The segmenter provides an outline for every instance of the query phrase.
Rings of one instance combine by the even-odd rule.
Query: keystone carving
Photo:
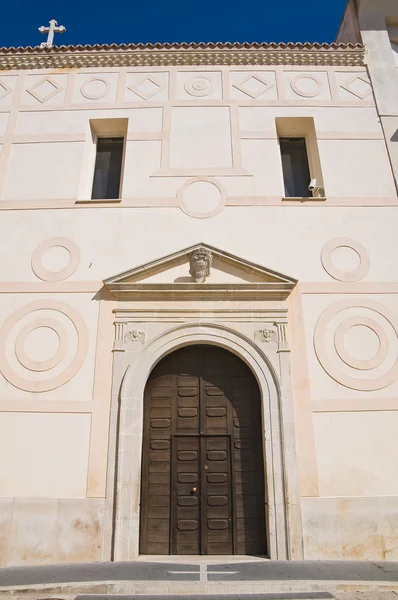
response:
[[[190,268],[189,272],[192,277],[196,283],[204,283],[210,275],[210,270],[212,263],[213,257],[210,251],[203,247],[199,247],[190,254]]]

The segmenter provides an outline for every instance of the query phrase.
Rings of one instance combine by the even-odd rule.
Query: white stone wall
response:
[[[394,531],[398,506],[396,421],[398,413],[397,326],[398,268],[396,259],[397,199],[394,180],[367,73],[362,67],[208,67],[160,67],[0,73],[6,92],[0,95],[0,322],[0,453],[0,497],[0,565],[109,559],[109,530],[104,529],[109,420],[112,382],[113,310],[122,304],[102,288],[104,279],[202,241],[299,281],[287,305],[298,467],[298,493],[301,497],[304,558],[396,558]],[[112,131],[111,121],[127,134],[121,198],[106,202],[90,201],[94,153],[91,130]],[[285,199],[277,129],[308,135],[311,170],[325,186],[325,199]],[[252,336],[253,325],[241,327]]]
[[[390,156],[396,183],[398,180],[398,139],[396,133],[398,126],[398,76],[397,72],[398,26],[397,6],[394,0],[380,0],[377,5],[371,0],[359,0],[349,2],[337,37],[337,41],[354,43],[361,42],[366,45],[366,51],[365,60],[374,89],[375,99],[383,128],[387,147]]]

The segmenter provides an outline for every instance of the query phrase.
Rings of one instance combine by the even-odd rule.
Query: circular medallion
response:
[[[38,278],[44,281],[53,282],[63,281],[72,275],[76,270],[80,261],[80,251],[74,242],[67,238],[51,238],[43,242],[37,247],[33,253],[31,263],[32,269]],[[66,267],[63,268],[58,271],[51,271],[43,267],[42,262],[43,254],[53,247],[60,247],[66,249],[69,254],[69,262]]]
[[[327,243],[322,250],[321,255],[321,261],[323,266],[327,273],[337,280],[344,282],[354,282],[363,279],[368,273],[370,266],[370,258],[366,249],[357,241],[347,238],[337,238]],[[351,271],[345,271],[338,268],[333,264],[333,253],[340,248],[347,248],[356,253],[359,258],[359,266]]]
[[[206,78],[202,77],[196,77],[185,82],[184,87],[187,93],[194,96],[198,97],[205,96],[209,95],[212,91],[212,84],[210,80]]]
[[[390,340],[393,336],[398,344],[398,317],[387,307],[377,302],[368,299],[358,298],[351,298],[336,302],[326,309],[319,318],[314,331],[314,347],[318,360],[327,374],[343,386],[360,391],[372,391],[384,388],[392,384],[398,377],[398,360],[390,351]],[[345,346],[345,338],[348,332],[357,327],[365,327],[372,331],[378,339],[378,349],[371,348],[372,357],[366,358],[352,355]],[[347,316],[344,320],[344,311],[354,309],[366,309],[368,315]],[[380,368],[388,361],[392,364],[386,366],[384,372],[380,372]],[[366,377],[357,370],[365,370],[369,373]],[[355,345],[360,348],[361,340],[360,336]],[[351,375],[346,372],[347,367],[351,370]]]
[[[191,217],[198,218],[208,218],[217,215],[225,207],[225,194],[224,190],[220,184],[209,178],[191,178],[179,190],[177,196],[181,210]]]
[[[38,319],[25,325],[16,338],[15,347],[15,353],[21,365],[27,369],[33,371],[46,371],[56,367],[65,358],[68,347],[68,338],[67,333],[62,324],[54,319]],[[41,328],[49,328],[57,334],[58,340],[58,347],[55,353],[50,359],[39,361],[32,360],[26,353],[25,348],[25,343],[29,335],[34,331]]]
[[[291,80],[290,85],[293,91],[300,96],[309,98],[318,96],[322,91],[322,87],[320,82],[315,77],[307,75],[298,75]]]
[[[0,370],[7,381],[17,388],[25,391],[38,393],[49,391],[62,386],[75,376],[81,367],[86,357],[88,349],[88,332],[81,315],[73,308],[64,302],[52,300],[37,300],[19,308],[6,319],[0,332]],[[59,346],[52,357],[47,360],[35,361],[25,353],[25,343],[29,334],[42,327],[48,327],[56,332],[59,338]],[[9,339],[18,323],[27,316],[32,317],[31,321],[20,330],[17,334],[14,347],[9,347]],[[41,379],[37,376],[32,380],[30,371],[47,373],[61,364],[65,363],[60,373],[58,368],[56,374],[46,379]],[[27,371],[25,376],[18,373],[10,363],[9,357],[13,349],[21,367]],[[67,359],[69,347],[69,340],[73,336],[77,341],[74,355]],[[33,318],[38,310],[47,313],[45,318]],[[66,331],[62,321],[68,324],[69,335]],[[54,312],[54,317],[47,317],[49,312]]]
[[[92,100],[96,100],[104,98],[108,94],[110,87],[110,83],[106,79],[95,77],[97,78],[92,78],[86,81],[81,85],[80,90],[81,94],[86,98]]]
[[[346,319],[340,323],[335,332],[334,341],[336,352],[347,365],[355,369],[369,370],[379,367],[387,359],[389,347],[388,337],[385,331],[379,323],[373,319],[362,316],[363,317],[351,317]],[[370,358],[364,359],[357,358],[348,352],[345,345],[345,337],[349,330],[356,327],[366,327],[377,337],[378,343],[378,349],[374,355]]]

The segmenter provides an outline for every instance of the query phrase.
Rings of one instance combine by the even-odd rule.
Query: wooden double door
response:
[[[140,535],[140,553],[145,554],[266,554],[266,544],[264,474],[260,396],[258,386],[250,369],[233,354],[215,346],[199,345],[184,348],[165,357],[150,375],[145,392]]]

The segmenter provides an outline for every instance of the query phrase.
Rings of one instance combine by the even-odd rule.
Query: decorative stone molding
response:
[[[17,336],[15,344],[15,353],[21,365],[27,369],[36,372],[40,372],[47,371],[54,368],[60,364],[65,357],[68,349],[68,337],[65,329],[62,324],[54,319],[37,319],[24,326]],[[25,342],[30,333],[39,328],[50,328],[57,334],[59,342],[58,348],[52,358],[44,361],[35,361],[29,358],[24,350]]]
[[[141,344],[145,344],[145,333],[136,329],[135,329],[127,331],[124,335],[124,339],[125,343],[129,342],[134,343],[140,342]]]
[[[277,352],[288,352],[290,351],[287,340],[286,333],[286,323],[276,322],[274,324],[276,331],[267,328],[255,331],[254,338],[259,341],[264,343],[277,342],[278,346]]]
[[[245,94],[253,99],[257,98],[274,87],[276,85],[264,79],[265,78],[256,74],[251,74],[246,77],[238,84],[233,84],[232,86]],[[252,81],[255,81],[258,86],[255,91],[248,89],[247,84]]]
[[[113,351],[125,352],[124,342],[124,338],[126,322],[124,321],[117,320],[114,322],[115,330],[115,338],[113,346]]]
[[[0,100],[4,99],[4,98],[12,92],[12,88],[3,80],[0,79]]]
[[[114,323],[115,327],[115,338],[113,347],[113,351],[125,352],[126,348],[126,344],[139,342],[144,345],[145,343],[145,333],[135,328],[126,330],[129,324],[125,318],[117,318]]]
[[[105,280],[104,284],[114,296],[120,299],[138,300],[173,300],[198,300],[203,299],[230,300],[233,294],[234,300],[282,300],[286,299],[298,281],[284,275],[272,271],[209,245],[201,243],[145,264]],[[145,279],[158,272],[188,262],[192,253],[201,248],[206,249],[213,257],[213,261],[217,260],[232,269],[255,278],[255,283],[243,281],[235,283],[209,283],[205,282],[198,286],[193,282],[145,283]]]
[[[212,91],[212,84],[210,80],[206,78],[202,77],[195,77],[186,81],[184,85],[185,91],[189,94],[196,97],[203,97],[209,95]]]
[[[316,77],[309,75],[302,75],[302,74],[293,78],[290,84],[292,90],[297,94],[301,96],[306,98],[310,98],[318,96],[322,91],[322,85],[320,81]],[[305,91],[300,87],[299,82],[304,79],[308,79],[316,83],[317,85],[316,89],[312,92]]]
[[[367,77],[363,76],[356,75],[350,78],[346,83],[340,85],[341,88],[347,91],[357,97],[361,100],[363,100],[369,96],[372,92],[372,85]],[[360,92],[351,86],[358,81],[367,84],[367,89]]]
[[[255,339],[265,343],[275,342],[277,338],[276,339],[276,334],[273,330],[267,329],[262,329],[257,331],[256,331],[254,335]]]
[[[139,526],[142,437],[143,399],[147,377],[154,365],[168,353],[185,345],[198,344],[213,344],[222,347],[240,357],[251,369],[255,375],[262,394],[262,416],[264,427],[265,469],[267,481],[267,519],[269,535],[269,557],[276,559],[302,558],[302,539],[300,513],[296,508],[299,504],[298,489],[295,483],[297,470],[294,434],[291,397],[288,370],[284,368],[281,384],[272,363],[264,352],[244,335],[226,325],[203,322],[192,324],[182,324],[167,330],[157,336],[138,353],[132,356],[127,365],[125,355],[115,355],[113,388],[114,392],[113,419],[111,425],[108,476],[106,528],[110,531],[115,528],[114,560],[135,560],[139,552]]]
[[[367,318],[362,316],[358,318],[354,316],[346,319],[340,323],[335,332],[334,343],[336,351],[340,358],[350,367],[355,369],[366,370],[374,369],[380,366],[387,359],[389,348],[389,342],[387,333],[378,322],[373,319]],[[357,326],[366,326],[377,335],[379,342],[379,349],[373,357],[369,359],[358,359],[349,354],[344,345],[344,339],[345,335],[351,328]]]
[[[228,43],[185,43],[181,44],[148,44],[77,46],[63,46],[48,48],[32,47],[0,48],[0,70],[47,68],[68,68],[169,66],[230,65],[263,65],[336,66],[364,66],[364,46],[360,44],[306,44]]]
[[[212,253],[205,247],[200,246],[193,251],[190,255],[189,259],[190,265],[189,273],[192,277],[196,283],[204,283],[210,275],[210,271],[213,259]]]
[[[30,95],[34,97],[37,101],[43,104],[52,98],[64,89],[55,79],[48,75],[36,83],[31,87],[26,90]],[[40,88],[43,84],[47,83],[51,85],[53,90],[44,95],[40,94]]]
[[[337,238],[327,243],[322,250],[321,255],[321,261],[325,271],[335,279],[344,282],[355,282],[364,278],[368,273],[370,266],[370,257],[365,247],[357,241],[347,238]],[[341,270],[334,266],[332,259],[332,255],[335,250],[341,247],[346,247],[351,249],[358,254],[360,261],[358,268],[349,272]]]
[[[320,364],[328,375],[343,386],[360,391],[372,391],[382,389],[390,385],[398,379],[398,359],[384,372],[375,372],[373,377],[365,378],[358,370],[367,370],[369,375],[388,360],[390,353],[390,340],[393,334],[398,342],[398,316],[384,305],[369,299],[359,297],[342,300],[334,303],[325,310],[319,318],[314,331],[314,348]],[[375,355],[369,359],[362,360],[350,355],[344,347],[344,334],[351,328],[356,326],[365,326],[373,331],[379,339],[379,348]],[[341,312],[352,308],[365,309],[376,316],[355,315],[341,321],[334,329],[330,325]],[[345,372],[348,366],[351,370],[352,374]],[[344,366],[339,367],[338,360],[343,362]],[[384,325],[380,324],[380,317],[384,319]],[[332,340],[326,340],[328,334],[332,336]],[[389,328],[390,336],[386,333]]]
[[[80,259],[80,251],[76,244],[68,238],[56,237],[45,240],[37,247],[33,253],[31,261],[32,270],[40,280],[51,282],[56,282],[63,281],[69,277],[75,272],[79,265]],[[63,247],[69,252],[70,258],[68,265],[59,271],[53,272],[46,269],[42,266],[42,258],[45,252],[51,248],[56,246]]]
[[[86,357],[88,349],[88,334],[86,326],[80,314],[73,308],[64,302],[52,300],[38,300],[25,305],[19,308],[6,319],[0,332],[0,370],[7,381],[15,387],[24,391],[38,393],[50,391],[60,387],[73,378],[80,369]],[[63,314],[72,324],[76,331],[78,343],[75,353],[68,365],[58,374],[46,379],[29,379],[18,374],[13,368],[9,361],[7,350],[8,338],[19,321],[28,315],[40,310],[45,311],[52,311]],[[54,319],[44,319],[48,323],[43,326],[43,319],[35,319],[26,327],[22,329],[17,338],[15,350],[20,363],[24,368],[38,372],[47,371],[58,366],[67,353],[69,342],[65,337],[64,328],[54,324]],[[44,326],[55,329],[60,338],[60,347],[51,359],[39,363],[39,369],[34,366],[33,361],[26,363],[27,358],[21,350],[24,341],[29,333],[35,329]]]
[[[275,323],[277,330],[278,348],[278,352],[290,352],[290,351],[287,339],[286,328],[286,323]]]
[[[96,77],[92,77],[87,80],[82,84],[80,88],[80,92],[86,99],[95,100],[101,99],[107,96],[109,92],[110,88],[110,82],[104,78]],[[87,89],[93,82],[99,82],[103,83],[105,87],[102,92],[92,93]]]
[[[132,84],[126,88],[138,96],[143,100],[146,101],[159,93],[164,90],[167,86],[162,83],[160,83],[153,77],[144,77],[134,85]],[[153,85],[153,89],[149,91],[145,91],[145,85],[149,83]]]
[[[177,199],[181,210],[186,214],[194,218],[210,218],[220,213],[224,208],[226,203],[227,195],[223,186],[213,178],[205,177],[192,177],[186,181],[178,190],[177,195]],[[207,207],[203,207],[203,202],[199,199],[204,197],[207,199]],[[200,194],[197,194],[195,199],[195,189],[200,185]],[[213,204],[210,209],[208,205],[209,202]]]

